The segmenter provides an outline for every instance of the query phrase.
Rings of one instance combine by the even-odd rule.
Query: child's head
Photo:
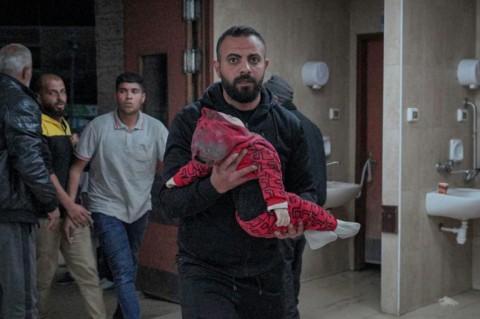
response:
[[[211,165],[211,164],[221,162],[238,144],[246,141],[252,137],[252,135],[239,119],[230,115],[215,111],[204,107],[202,110],[202,115],[199,119],[194,133],[192,139],[192,156],[194,160]]]

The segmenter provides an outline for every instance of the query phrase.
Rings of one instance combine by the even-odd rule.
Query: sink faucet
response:
[[[330,161],[332,162],[328,162],[327,161],[326,166],[335,165],[339,165],[340,163],[340,161]]]
[[[464,100],[464,108],[472,108],[472,167],[474,168],[468,169],[456,170],[452,170],[455,164],[453,160],[449,160],[443,163],[437,163],[436,168],[437,172],[441,173],[456,174],[464,174],[464,182],[468,183],[474,179],[480,172],[477,162],[477,106],[466,98]]]

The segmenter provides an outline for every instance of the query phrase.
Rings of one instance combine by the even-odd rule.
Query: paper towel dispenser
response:
[[[319,89],[327,83],[329,76],[329,70],[327,64],[323,62],[317,61],[308,61],[303,64],[301,72],[302,80],[304,84],[313,88],[314,89]]]
[[[460,85],[467,86],[471,89],[477,89],[480,85],[480,60],[472,59],[464,59],[460,61],[457,70],[457,77]]]

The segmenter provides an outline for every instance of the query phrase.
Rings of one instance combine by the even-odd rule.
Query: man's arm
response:
[[[76,158],[70,168],[69,175],[69,182],[67,190],[68,194],[63,194],[69,196],[68,204],[73,203],[75,206],[72,205],[68,207],[66,205],[65,207],[70,218],[76,227],[83,226],[87,226],[92,224],[93,222],[88,211],[80,205],[75,204],[75,199],[77,195],[81,175],[85,168],[88,164],[88,161],[81,160]]]
[[[19,173],[23,181],[31,191],[37,200],[44,205],[46,212],[54,213],[58,206],[55,189],[50,180],[49,176],[50,174],[46,166],[43,156],[44,145],[41,136],[41,120],[40,109],[34,103],[24,99],[19,99],[18,103],[8,108],[4,130],[5,132],[9,155],[11,157],[14,169]]]
[[[238,171],[236,169],[239,161],[243,158],[244,154],[233,154],[226,159],[221,165],[214,165],[212,173],[209,177],[199,179],[184,187],[167,188],[165,184],[176,172],[192,158],[191,151],[191,140],[195,126],[200,114],[195,108],[187,107],[177,114],[171,126],[164,159],[164,170],[162,186],[160,193],[160,203],[162,211],[170,218],[184,217],[201,213],[211,207],[222,194],[248,180],[242,176],[255,169],[250,166]]]
[[[72,199],[63,188],[60,183],[56,175],[52,174],[50,178],[57,192],[57,197],[60,202],[67,211],[68,216],[73,222],[77,226],[90,226],[93,222],[87,209],[82,206],[75,203],[75,198]]]

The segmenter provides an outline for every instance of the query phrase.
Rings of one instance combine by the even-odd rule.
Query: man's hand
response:
[[[51,231],[56,230],[54,229],[58,226],[58,222],[60,217],[60,213],[58,207],[53,211],[48,213],[47,212],[48,218],[50,221],[47,227],[48,230]]]
[[[219,165],[213,165],[212,173],[210,179],[213,187],[220,193],[224,193],[254,178],[246,178],[243,176],[257,169],[256,165],[251,165],[247,167],[237,170],[238,165],[246,154],[248,149],[243,149],[239,154],[237,153],[232,154]]]
[[[66,219],[65,217],[64,230],[64,234],[69,244],[72,244],[74,240],[72,233],[76,228],[76,227],[73,222],[68,216]]]
[[[290,224],[287,226],[288,230],[286,233],[282,233],[279,231],[275,231],[274,233],[277,238],[280,239],[294,238],[299,236],[303,234],[304,232],[304,227],[302,222],[299,222],[296,229],[293,224]]]
[[[78,204],[74,203],[67,208],[67,212],[68,216],[71,220],[75,227],[82,227],[89,226],[93,224],[93,221],[90,215],[90,212],[84,207]]]

